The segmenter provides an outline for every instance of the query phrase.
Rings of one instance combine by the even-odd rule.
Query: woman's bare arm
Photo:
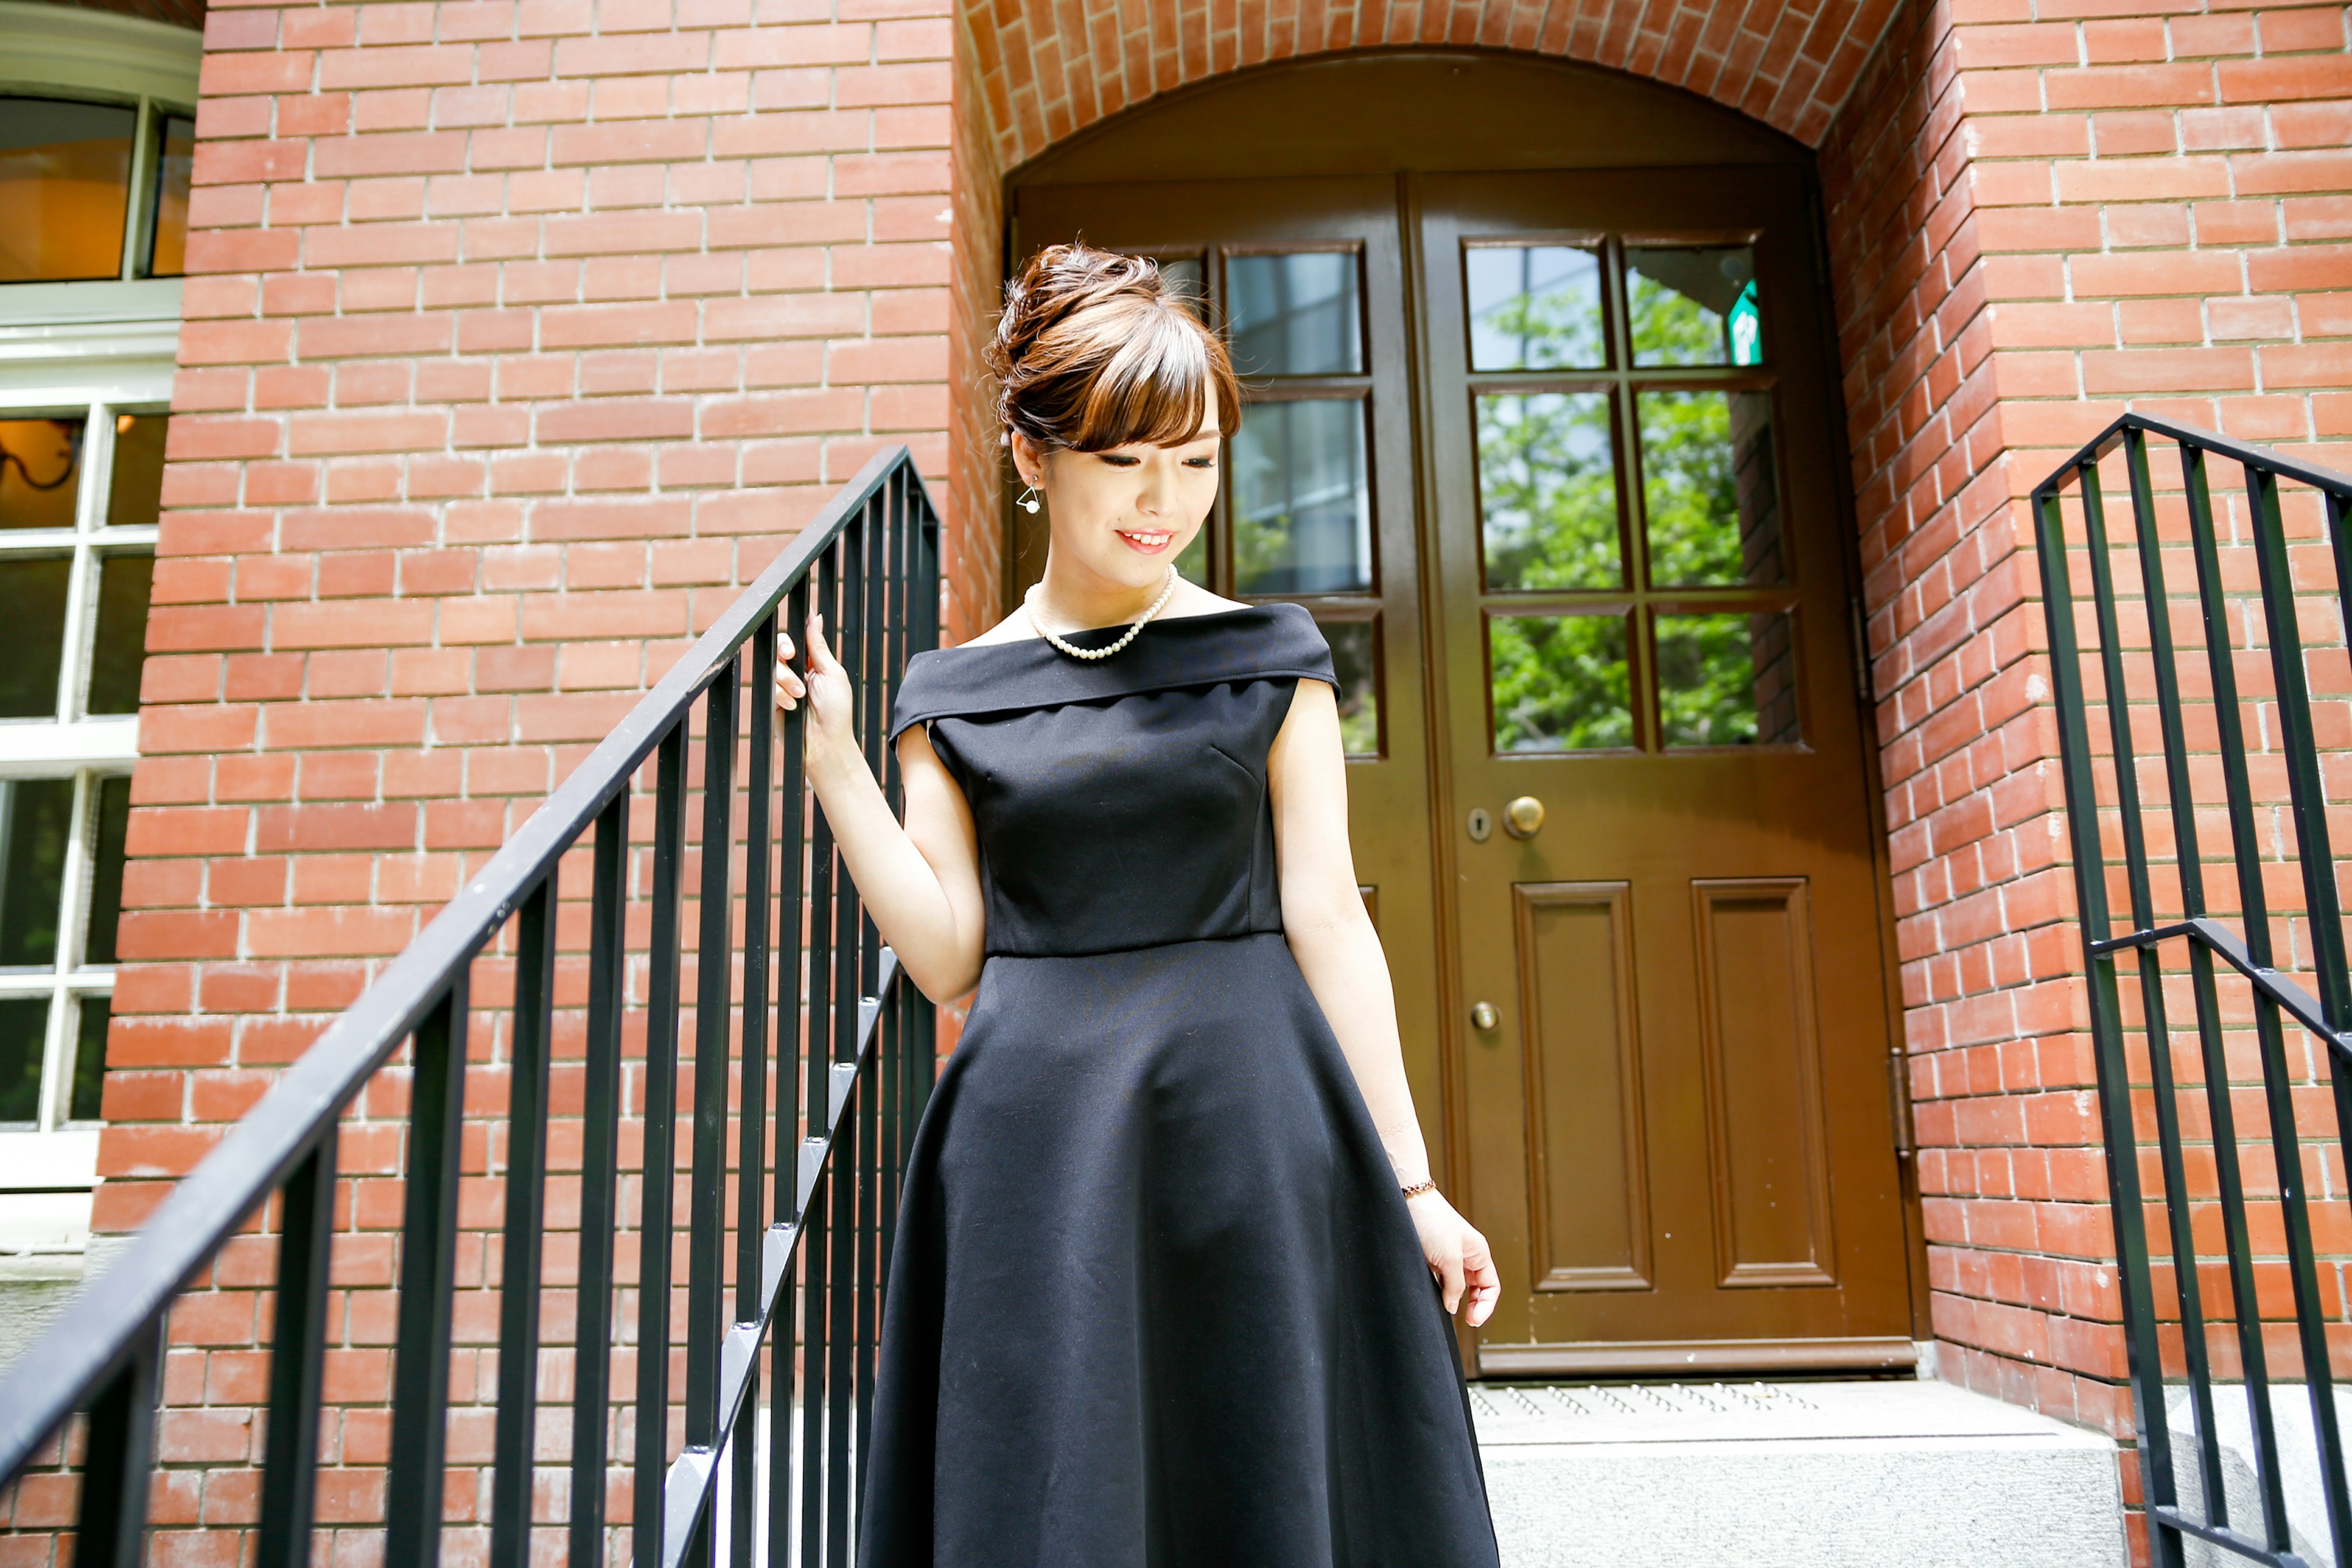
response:
[[[1402,1186],[1431,1181],[1431,1166],[1405,1077],[1391,976],[1357,885],[1348,832],[1345,767],[1334,693],[1322,680],[1299,679],[1290,710],[1269,752],[1268,772],[1274,808],[1282,913],[1287,942],[1347,1058]],[[1486,1240],[1437,1192],[1415,1196],[1411,1206],[1430,1267],[1442,1282],[1449,1312],[1467,1296],[1466,1321],[1476,1327],[1491,1314],[1500,1289]]]
[[[821,616],[811,624],[806,673],[779,668],[780,704],[789,709],[805,697],[812,708],[805,725],[805,769],[865,906],[909,976],[935,1002],[967,994],[977,983],[982,963],[984,908],[980,882],[976,833],[969,804],[931,745],[925,726],[910,726],[897,742],[905,808],[904,824],[894,816],[856,740],[851,722],[851,684],[824,639]]]

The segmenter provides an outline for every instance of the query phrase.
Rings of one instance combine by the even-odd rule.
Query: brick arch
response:
[[[1895,11],[1894,0],[1126,0],[1097,8],[1062,0],[994,0],[962,9],[977,100],[998,169],[1009,170],[1096,121],[1170,90],[1243,68],[1350,49],[1389,47],[1506,48],[1612,68],[1696,92],[1817,147]]]

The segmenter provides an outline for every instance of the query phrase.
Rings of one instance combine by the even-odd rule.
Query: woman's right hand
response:
[[[825,636],[822,614],[810,616],[804,673],[793,671],[788,663],[779,663],[778,706],[791,711],[804,699],[811,706],[806,735],[811,763],[829,755],[842,757],[861,755],[853,723],[853,688],[847,672],[834,655]]]

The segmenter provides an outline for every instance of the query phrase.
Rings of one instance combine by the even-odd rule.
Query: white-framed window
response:
[[[141,680],[186,245],[188,181],[200,41],[196,34],[107,12],[0,1],[0,625],[7,628],[0,667],[0,1257],[78,1253],[86,1241],[96,1156]]]

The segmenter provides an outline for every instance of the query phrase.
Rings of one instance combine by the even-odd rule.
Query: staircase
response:
[[[1750,1568],[2118,1568],[2126,1562],[2116,1445],[2109,1438],[1937,1382],[1615,1385],[1475,1384],[1471,1397],[1505,1568],[1629,1568],[1723,1562]]]

